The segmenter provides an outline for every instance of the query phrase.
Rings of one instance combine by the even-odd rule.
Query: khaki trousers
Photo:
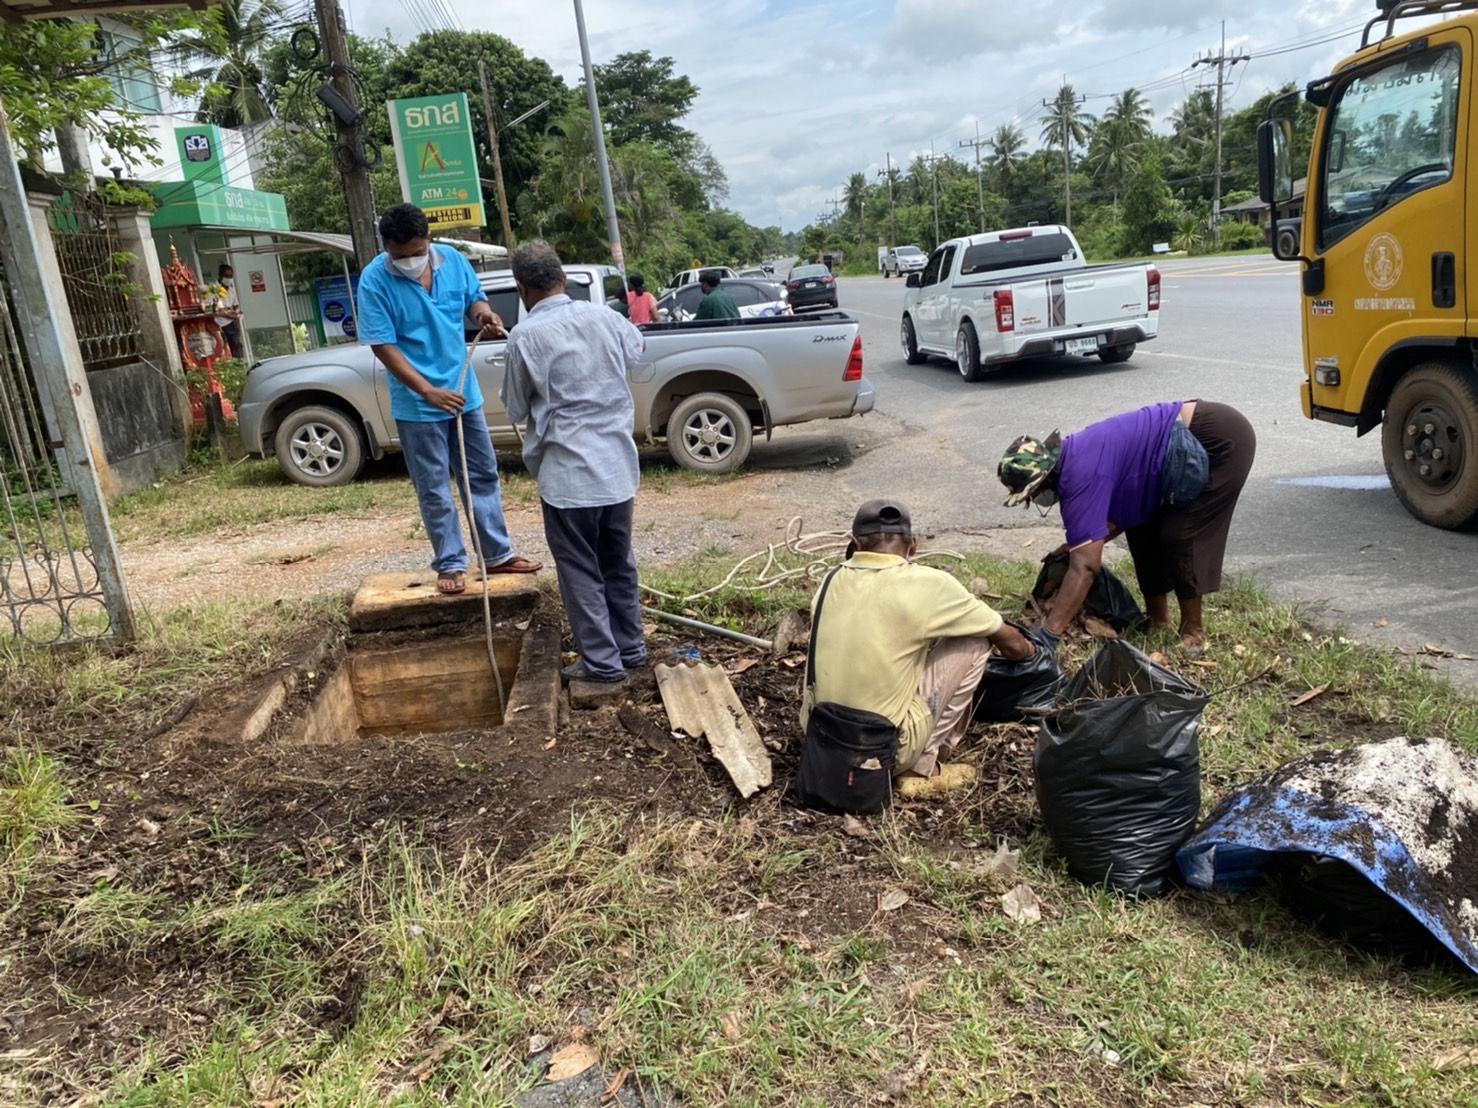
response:
[[[895,774],[908,772],[928,777],[934,774],[941,755],[951,756],[962,741],[969,722],[973,696],[983,676],[991,650],[990,639],[982,637],[939,639],[930,650],[920,682],[919,694],[928,706],[933,726],[921,743],[902,736]]]

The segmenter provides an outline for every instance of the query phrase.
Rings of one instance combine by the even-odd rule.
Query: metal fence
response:
[[[52,206],[49,222],[61,272],[65,278],[65,291],[86,370],[108,369],[140,360],[140,342],[137,322],[127,300],[128,284],[118,241],[108,219],[106,207],[94,197],[84,194],[68,193]]]
[[[105,597],[78,512],[53,456],[55,437],[47,428],[53,423],[28,368],[9,296],[0,294],[0,620],[0,641],[8,635],[34,644],[107,637],[111,634]],[[0,268],[0,291],[7,287]]]

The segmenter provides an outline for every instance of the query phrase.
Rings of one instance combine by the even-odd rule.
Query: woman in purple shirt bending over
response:
[[[1006,506],[1031,502],[1044,509],[1060,503],[1070,557],[1069,568],[1041,634],[1053,650],[1081,608],[1101,568],[1104,543],[1125,533],[1152,625],[1170,630],[1169,594],[1174,591],[1179,604],[1181,646],[1197,654],[1205,649],[1201,596],[1218,590],[1232,515],[1254,459],[1257,438],[1247,418],[1226,404],[1196,400],[1157,404],[1101,421],[1061,440],[1056,431],[1043,441],[1024,436],[1010,444],[997,473],[1010,491]]]

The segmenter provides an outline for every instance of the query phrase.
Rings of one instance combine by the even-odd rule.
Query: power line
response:
[[[1220,239],[1222,138],[1223,128],[1224,91],[1228,80],[1227,70],[1241,62],[1250,62],[1250,54],[1227,55],[1225,41],[1225,24],[1222,20],[1221,49],[1215,56],[1198,57],[1192,64],[1192,69],[1202,65],[1216,66],[1215,140],[1213,202],[1211,226],[1213,247],[1219,249]]]

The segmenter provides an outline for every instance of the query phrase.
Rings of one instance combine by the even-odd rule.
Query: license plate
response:
[[[809,280],[805,282],[804,287],[808,288],[819,287],[819,281]]]
[[[1070,355],[1096,353],[1099,344],[1097,336],[1065,340],[1065,353]]]

